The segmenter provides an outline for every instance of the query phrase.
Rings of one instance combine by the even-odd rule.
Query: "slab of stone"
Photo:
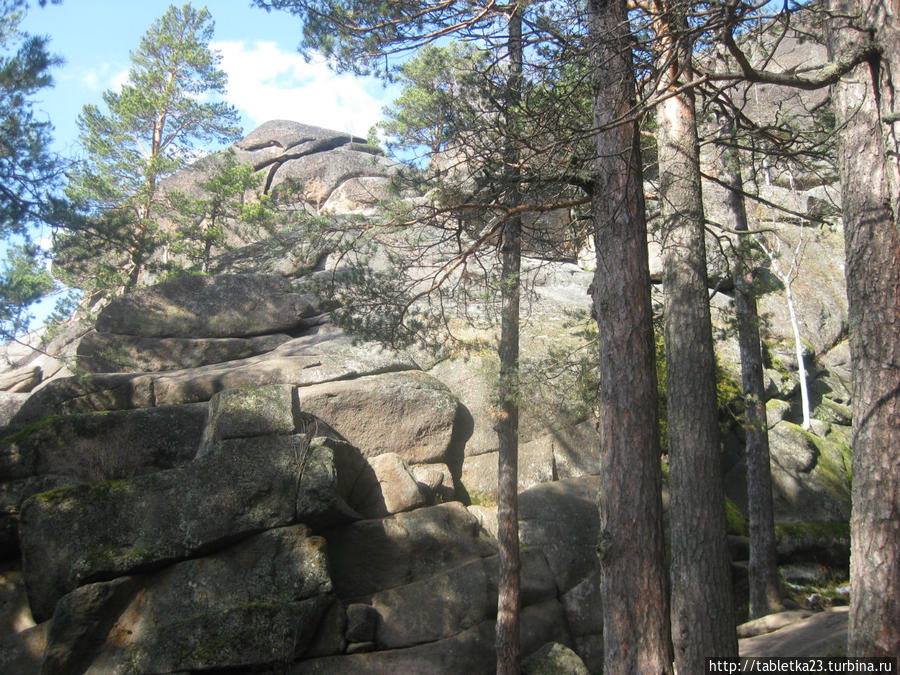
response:
[[[765,634],[739,640],[739,654],[743,657],[757,656],[762,657],[809,657],[846,656],[847,645],[848,607],[838,607],[814,614],[810,617]]]
[[[97,374],[53,380],[32,395],[11,420],[10,428],[19,428],[54,415],[160,406],[207,401],[217,392],[230,388],[276,384],[308,385],[375,374],[418,369],[417,364],[406,354],[393,351],[374,343],[356,344],[338,329],[325,325],[312,334],[290,340],[269,353],[234,361],[175,371],[127,374],[123,373]]]
[[[561,594],[570,590],[596,571],[599,565],[596,553],[596,546],[599,534],[599,518],[597,500],[599,489],[599,479],[593,475],[541,484],[519,494],[519,536],[522,547],[536,546],[542,549],[557,580],[557,586]]]
[[[129,577],[83,586],[64,597],[57,605],[49,635],[43,673],[49,675],[78,672],[139,672],[150,673],[259,667],[288,663],[303,655],[316,639],[326,613],[335,603],[328,574],[324,540],[311,535],[304,525],[269,530],[213,555],[176,564],[155,574]]]
[[[124,335],[92,331],[80,341],[77,351],[79,369],[85,372],[155,372],[188,368],[241,359],[270,351],[292,338],[285,334],[265,335],[247,338],[228,337],[224,338],[203,338],[183,337],[161,338]]]
[[[303,386],[379,373],[417,369],[416,363],[407,356],[371,343],[354,344],[351,338],[326,326],[319,333],[286,342],[271,352],[239,361],[210,365],[194,369],[161,374],[154,377],[154,391],[157,404],[208,400],[214,393],[228,388],[286,383]]]
[[[23,504],[21,526],[24,571],[32,610],[37,620],[49,618],[58,599],[81,585],[152,569],[215,549],[241,537],[262,530],[300,522],[316,525],[332,524],[354,516],[338,496],[332,450],[322,445],[311,445],[303,434],[222,441],[213,452],[183,467],[125,480],[73,486],[35,495]]]
[[[208,338],[246,337],[289,332],[304,318],[321,314],[316,297],[295,292],[285,278],[273,275],[247,274],[221,274],[210,276],[190,275],[170,280],[115,298],[100,312],[94,328],[99,332],[157,338],[183,337]]]
[[[522,662],[522,675],[589,675],[590,671],[577,653],[565,645],[557,642],[552,642],[544,645],[540,649],[526,657]]]
[[[201,403],[184,405],[113,411],[102,414],[53,415],[32,428],[11,434],[0,446],[0,474],[10,478],[22,478],[47,474],[68,475],[76,482],[122,478],[175,467],[191,460],[196,453],[207,418],[207,404]]]
[[[748,638],[773,632],[786,626],[800,622],[812,616],[813,612],[809,610],[788,610],[771,614],[740,624],[737,628],[737,634],[738,638]]]
[[[156,404],[153,389],[153,376],[149,374],[134,374],[112,373],[108,374],[94,374],[81,377],[64,377],[50,381],[29,397],[10,421],[9,428],[16,429],[41,421],[55,415],[70,415],[79,413],[152,407]]]

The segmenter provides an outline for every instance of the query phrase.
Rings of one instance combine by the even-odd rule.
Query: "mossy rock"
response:
[[[849,569],[850,524],[845,521],[809,521],[807,522],[778,522],[775,526],[778,558],[780,563],[791,562],[816,562],[840,569]]]

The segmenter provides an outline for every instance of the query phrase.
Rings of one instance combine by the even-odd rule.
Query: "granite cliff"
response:
[[[0,662],[7,672],[77,673],[270,672],[490,672],[493,667],[493,617],[496,610],[496,442],[490,421],[496,357],[485,351],[447,353],[438,358],[356,340],[330,321],[330,301],[310,279],[339,270],[342,259],[282,233],[269,241],[240,242],[216,259],[214,274],[167,279],[111,301],[89,322],[74,321],[37,352],[8,347],[0,466],[0,556],[4,561],[4,598],[0,613]],[[769,357],[769,415],[782,559],[799,573],[846,566],[849,508],[849,365],[839,223],[815,224],[760,211],[786,241],[806,240],[795,288],[815,407],[811,430],[800,428],[790,328],[778,288],[761,299]],[[529,653],[552,641],[570,646],[593,672],[602,664],[602,631],[598,597],[596,475],[600,470],[599,441],[590,413],[572,414],[567,392],[545,385],[525,393],[520,462],[520,535],[523,548],[523,652]],[[406,169],[360,139],[292,122],[267,122],[234,147],[238,157],[262,173],[266,190],[288,180],[300,185],[303,207],[320,218],[365,217],[392,191],[392,178]],[[578,265],[572,261],[526,259],[533,310],[525,326],[524,358],[539,363],[552,346],[577,340],[568,315],[588,308],[592,271]],[[827,180],[779,185],[777,180],[764,187],[769,201],[786,200],[795,212],[819,212],[835,195]],[[730,424],[725,444],[726,490],[739,509],[746,506],[739,425]],[[737,369],[727,291],[713,295],[724,378]],[[203,162],[169,180],[173,189],[189,190],[205,170]],[[733,545],[738,594],[745,554],[737,523]],[[711,213],[718,197],[709,186]]]

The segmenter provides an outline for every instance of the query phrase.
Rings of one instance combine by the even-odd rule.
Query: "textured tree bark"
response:
[[[497,675],[520,675],[520,572],[517,497],[518,430],[519,412],[518,408],[521,238],[521,219],[518,215],[508,218],[502,229],[501,250],[501,336],[498,351],[500,363],[499,415],[496,424],[498,439],[498,529],[499,551],[498,605],[496,632]],[[508,117],[512,117],[511,129],[516,129],[515,118],[520,97],[523,64],[521,16],[517,10],[510,16],[508,47],[510,66],[506,106]],[[517,139],[513,133],[506,151],[509,170],[509,205],[516,206],[520,202]]]
[[[686,18],[666,3],[661,3],[661,12],[654,21],[658,68],[661,72],[660,93],[670,94],[658,107],[656,136],[659,170],[667,380],[670,506],[672,637],[677,673],[704,673],[707,656],[738,656],[730,568],[727,546],[725,508],[720,456],[716,391],[716,373],[707,282],[705,238],[694,94],[692,88],[676,93],[680,86],[691,78],[691,42],[683,37],[688,34]]]
[[[853,393],[853,433],[851,543],[851,598],[848,653],[861,656],[900,656],[900,236],[898,232],[898,158],[900,123],[889,121],[898,117],[897,88],[892,76],[900,66],[900,22],[897,5],[863,0],[831,0],[828,7],[836,14],[858,18],[852,22],[866,32],[849,29],[841,19],[833,18],[828,45],[833,54],[843,53],[870,30],[883,53],[868,66],[858,67],[833,88],[833,101],[839,133],[839,164],[841,172]]]
[[[756,297],[753,285],[753,272],[746,262],[750,259],[750,235],[740,233],[733,273],[735,288],[734,298],[741,366],[745,419],[749,538],[750,542],[749,577],[749,611],[751,619],[782,609],[778,579],[772,486],[764,378]],[[726,194],[727,227],[735,232],[744,233],[749,231],[743,193],[743,181],[740,168],[740,158],[737,149],[726,145],[719,156],[720,180],[731,189]],[[720,135],[727,143],[733,139],[733,121],[726,115],[718,115]]]
[[[596,184],[592,205],[597,264],[593,287],[593,300],[599,331],[601,474],[599,505],[601,533],[599,547],[604,630],[604,674],[673,673],[669,610],[662,525],[661,478],[654,344],[638,128],[634,122],[611,123],[629,117],[635,102],[632,46],[625,0],[589,0],[588,5],[593,84],[592,101],[595,128]]]

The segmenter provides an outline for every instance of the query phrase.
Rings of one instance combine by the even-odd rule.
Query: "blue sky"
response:
[[[392,93],[375,80],[334,75],[321,59],[308,64],[296,50],[301,35],[298,19],[284,12],[270,12],[250,7],[248,0],[210,0],[192,3],[196,7],[207,6],[215,22],[215,38],[212,47],[222,54],[222,67],[229,75],[228,100],[241,112],[245,134],[269,119],[288,119],[365,136],[369,128],[380,119],[381,108],[390,101]],[[129,55],[153,20],[162,15],[171,3],[157,0],[63,0],[62,4],[39,7],[34,1],[23,27],[30,33],[50,37],[49,51],[65,59],[65,64],[54,71],[55,86],[37,94],[38,108],[48,116],[55,128],[56,149],[68,157],[78,154],[76,118],[84,104],[101,102],[102,91],[122,85],[130,65]]]

